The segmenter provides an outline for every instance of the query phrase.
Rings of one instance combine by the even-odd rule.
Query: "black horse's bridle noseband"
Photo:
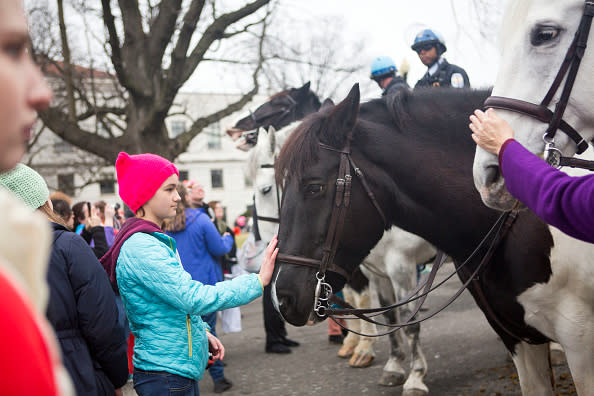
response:
[[[555,167],[568,166],[594,170],[594,162],[570,158],[562,156],[560,150],[555,147],[554,138],[558,129],[566,133],[577,145],[577,154],[583,153],[589,145],[574,128],[562,119],[579,69],[580,64],[585,52],[594,13],[594,1],[586,0],[584,9],[580,23],[573,40],[567,52],[563,62],[549,90],[539,105],[518,99],[496,96],[492,96],[486,99],[483,107],[507,110],[526,115],[548,124],[548,128],[543,136],[543,140],[545,144],[544,157],[547,162]],[[566,75],[566,80],[562,90],[560,99],[553,112],[548,107]]]
[[[348,281],[350,275],[343,269],[335,264],[334,260],[343,229],[346,212],[350,206],[352,182],[351,167],[356,175],[360,180],[365,191],[375,207],[383,222],[385,229],[387,225],[386,218],[373,193],[369,187],[362,171],[353,161],[349,143],[341,150],[319,142],[322,149],[340,153],[340,162],[336,183],[336,188],[331,217],[321,260],[299,256],[283,254],[278,254],[277,259],[285,263],[311,267],[318,270],[316,274],[317,283],[314,298],[314,311],[318,314],[325,309],[332,293],[332,288],[325,280],[326,271],[334,272],[342,276]]]

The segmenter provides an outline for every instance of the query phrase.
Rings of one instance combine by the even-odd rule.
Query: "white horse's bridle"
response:
[[[554,138],[558,128],[566,133],[577,145],[577,155],[582,153],[588,148],[588,143],[573,127],[562,119],[577,75],[580,64],[585,52],[594,13],[594,0],[586,0],[581,20],[575,36],[555,79],[545,97],[539,105],[517,99],[497,96],[492,96],[486,99],[483,107],[502,109],[524,114],[549,124],[546,133],[542,136],[545,144],[545,160],[553,166],[559,167],[564,165],[594,170],[594,162],[570,158],[562,156],[560,150],[555,147]],[[551,111],[548,107],[566,75],[566,81],[561,93],[560,101],[555,105],[555,110]]]

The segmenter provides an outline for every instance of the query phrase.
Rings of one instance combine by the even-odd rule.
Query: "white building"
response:
[[[260,95],[245,109],[205,128],[190,144],[188,151],[177,158],[176,164],[180,172],[180,180],[195,180],[201,183],[206,191],[206,202],[213,200],[221,201],[225,208],[228,223],[232,224],[234,219],[245,212],[252,201],[253,191],[251,182],[244,177],[244,167],[248,153],[238,150],[229,136],[225,133],[226,129],[248,113],[247,109],[253,109],[266,100],[266,96]],[[103,200],[112,205],[122,202],[118,195],[115,170],[114,166],[104,167],[95,165],[103,162],[98,157],[74,148],[49,130],[45,130],[24,160],[44,176],[52,192],[58,190],[65,192],[73,197],[73,202]],[[193,119],[209,114],[239,99],[239,95],[195,93],[179,93],[175,102],[176,106],[182,106],[186,113]],[[186,115],[173,115],[166,120],[172,138],[191,127],[191,119]],[[92,174],[100,177],[101,182],[84,185]]]

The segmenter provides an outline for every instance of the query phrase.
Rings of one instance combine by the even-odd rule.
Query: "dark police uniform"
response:
[[[470,86],[469,79],[464,69],[456,65],[451,64],[444,58],[440,58],[437,62],[437,70],[430,75],[430,70],[436,65],[434,64],[416,84],[414,88],[425,87],[441,87],[464,88],[469,88]]]
[[[406,81],[401,77],[399,76],[395,76],[384,89],[382,93],[382,96],[386,96],[390,94],[392,94],[402,89],[408,89],[410,88]]]

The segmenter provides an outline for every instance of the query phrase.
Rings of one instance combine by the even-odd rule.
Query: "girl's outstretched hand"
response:
[[[223,360],[225,352],[225,349],[223,345],[219,339],[213,335],[208,331],[206,331],[207,336],[209,344],[209,352],[212,354],[213,360]]]
[[[275,235],[270,242],[265,251],[264,259],[259,272],[260,279],[264,287],[270,283],[274,268],[276,257],[278,253],[278,248],[276,248],[278,241],[278,237]]]

